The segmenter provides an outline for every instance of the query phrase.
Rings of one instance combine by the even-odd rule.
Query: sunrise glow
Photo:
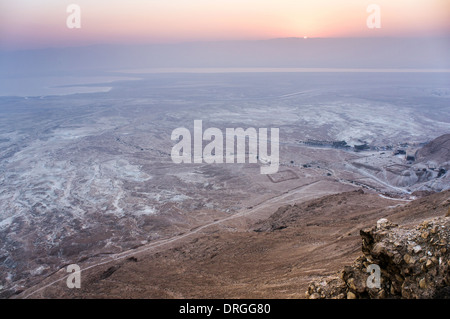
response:
[[[68,1],[54,0],[35,1],[31,0],[17,0],[0,3],[0,48],[21,48],[71,46],[104,43],[161,43],[186,41],[253,40],[281,37],[302,37],[306,38],[323,37],[418,36],[442,36],[450,34],[450,2],[446,0],[413,0],[403,1],[377,0],[354,0],[344,1],[322,0],[311,1],[227,0],[174,0],[160,1],[128,0],[110,1],[72,0]],[[366,22],[368,15],[365,8],[373,2],[381,7],[382,28],[375,30],[367,29]],[[80,6],[82,27],[76,30],[66,28],[66,8],[72,2]]]

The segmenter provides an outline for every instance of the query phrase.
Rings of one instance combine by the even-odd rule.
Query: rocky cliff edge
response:
[[[445,216],[428,219],[415,226],[399,226],[386,219],[380,219],[375,227],[361,230],[360,234],[362,241],[362,256],[358,257],[351,266],[345,266],[338,276],[329,277],[320,282],[311,283],[306,293],[306,297],[312,299],[328,298],[341,299],[355,299],[364,298],[383,299],[387,298],[426,299],[438,298],[443,299],[450,299],[450,210]]]

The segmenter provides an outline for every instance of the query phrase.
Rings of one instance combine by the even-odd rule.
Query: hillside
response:
[[[445,134],[433,140],[420,149],[416,153],[416,160],[420,162],[425,162],[432,161],[437,163],[441,163],[450,162],[450,134]]]
[[[49,298],[239,298],[304,298],[310,283],[323,280],[352,262],[361,252],[360,230],[374,225],[381,217],[403,226],[415,225],[426,219],[445,215],[450,206],[450,191],[432,194],[408,203],[383,198],[373,193],[365,193],[361,190],[327,196],[300,204],[281,207],[269,219],[257,223],[250,229],[237,229],[232,223],[206,228],[201,232],[177,242],[162,244],[150,250],[132,255],[125,259],[107,262],[89,269],[88,260],[79,264],[83,270],[81,289],[67,289],[65,281],[65,268],[56,273],[37,286],[23,292],[16,297]]]
[[[351,299],[364,298],[383,299],[387,298],[420,299],[450,299],[450,293],[450,253],[449,249],[450,233],[450,209],[445,217],[438,217],[426,220],[416,226],[402,227],[392,223],[386,219],[380,219],[375,227],[368,229],[361,230],[362,246],[363,255],[358,258],[351,266],[345,266],[339,276],[332,277],[324,281],[311,284],[306,294],[310,299],[325,298]],[[369,277],[368,269],[378,267],[379,275],[378,279]]]

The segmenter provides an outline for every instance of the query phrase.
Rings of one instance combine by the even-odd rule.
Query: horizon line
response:
[[[282,40],[297,40],[301,41],[322,40],[368,40],[397,39],[406,39],[411,40],[415,39],[420,40],[446,39],[450,41],[450,35],[422,36],[388,36],[367,36],[363,37],[359,36],[331,37],[308,37],[304,36],[294,37],[281,37],[258,39],[234,39],[218,40],[196,40],[186,41],[164,42],[148,42],[126,43],[117,43],[111,42],[87,44],[76,45],[52,46],[29,48],[0,48],[0,52],[5,53],[33,51],[39,51],[59,49],[69,49],[84,48],[104,46],[128,46],[132,47],[147,46],[167,46],[189,44],[223,43],[242,43],[246,42],[250,43],[263,42]]]

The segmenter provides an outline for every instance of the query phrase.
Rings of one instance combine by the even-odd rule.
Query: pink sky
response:
[[[450,0],[257,0],[39,0],[15,0],[0,2],[0,48],[9,49],[21,49],[41,47],[75,46],[102,43],[152,43],[189,41],[228,40],[251,40],[281,37],[359,37],[382,36],[443,36],[450,35]],[[68,15],[66,9],[71,2],[81,6],[81,29],[67,29],[66,22]],[[366,11],[367,6],[372,3],[380,5],[382,29],[367,29],[366,20],[369,15]]]

